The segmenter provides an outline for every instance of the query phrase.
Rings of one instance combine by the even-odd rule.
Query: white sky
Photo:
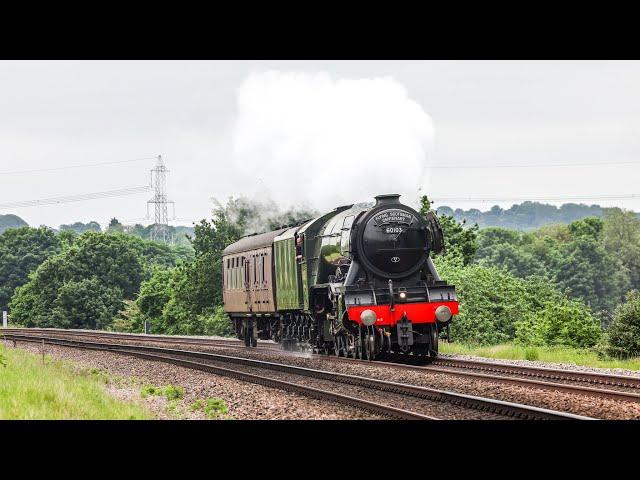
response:
[[[336,61],[332,62],[102,61],[0,62],[0,203],[135,187],[147,184],[153,160],[107,166],[26,174],[6,174],[11,171],[126,160],[162,154],[171,172],[168,178],[169,195],[176,203],[177,224],[188,224],[210,215],[212,196],[223,200],[230,195],[267,195],[282,203],[302,203],[323,209],[378,193],[401,192],[407,196],[418,185],[432,197],[465,197],[520,198],[640,194],[640,62],[490,61]],[[98,220],[103,226],[113,215],[128,224],[145,216],[147,193],[126,197],[0,211],[19,215],[32,225]],[[605,165],[573,167],[425,169],[423,165],[533,165],[601,162]],[[451,207],[488,209],[495,203],[508,208],[513,202],[445,201]],[[640,210],[640,199],[584,201]],[[633,166],[613,162],[639,162]]]

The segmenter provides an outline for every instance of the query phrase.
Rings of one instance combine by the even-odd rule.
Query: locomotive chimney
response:
[[[386,195],[381,195],[375,196],[376,202],[375,207],[386,205],[390,205],[399,204],[399,199],[400,195],[398,194],[384,194]]]

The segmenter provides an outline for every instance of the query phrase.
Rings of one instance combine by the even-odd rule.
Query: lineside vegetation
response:
[[[0,366],[0,419],[24,419],[28,420],[47,419],[147,419],[154,418],[151,412],[139,405],[118,400],[107,393],[104,388],[104,381],[95,376],[78,375],[68,364],[45,357],[44,365],[40,356],[29,353],[19,349],[10,349],[0,345],[0,358],[4,358],[4,362]]]

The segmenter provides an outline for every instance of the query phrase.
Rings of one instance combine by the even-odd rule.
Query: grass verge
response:
[[[4,358],[5,365],[0,365],[0,419],[149,419],[154,417],[151,413],[139,405],[118,400],[109,395],[104,389],[105,381],[97,375],[79,375],[68,363],[46,357],[43,365],[41,357],[18,349],[6,348],[0,344],[0,358]]]
[[[441,353],[471,355],[496,359],[525,360],[536,360],[546,362],[571,364],[584,366],[606,368],[620,368],[632,370],[640,370],[640,358],[636,358],[623,360],[610,358],[604,358],[595,351],[584,349],[584,350],[565,347],[527,347],[510,344],[503,344],[491,346],[477,346],[454,343],[440,342],[439,349]]]
[[[202,399],[198,399],[191,404],[189,408],[192,411],[202,410],[208,419],[235,419],[230,415],[228,415],[228,407],[222,398],[213,397],[215,398]]]

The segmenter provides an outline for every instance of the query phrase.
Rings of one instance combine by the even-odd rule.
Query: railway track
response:
[[[41,335],[11,333],[3,332],[6,340],[40,343],[92,350],[101,350],[169,363],[184,367],[208,372],[297,393],[314,398],[322,399],[357,407],[389,418],[435,420],[444,417],[427,414],[432,405],[446,405],[445,410],[455,416],[459,412],[463,418],[484,418],[549,419],[591,419],[584,416],[481,397],[353,375],[289,365],[267,361],[198,351],[174,349],[151,346],[92,342]],[[380,403],[379,397],[385,398],[388,403]],[[400,409],[396,405],[404,405]]]
[[[404,363],[378,362],[314,354],[312,357],[329,362],[342,362],[354,364],[375,365],[439,375],[447,375],[484,381],[537,388],[542,390],[557,391],[600,398],[605,398],[622,401],[640,402],[640,378],[628,376],[529,366],[511,365],[488,361],[468,360],[440,357],[431,365],[416,365]],[[117,340],[125,339],[147,343],[196,345],[203,347],[246,348],[241,341],[192,337],[134,334],[53,329],[2,329],[5,335],[12,333],[23,334],[38,334],[98,338]],[[282,351],[278,344],[259,342],[259,349],[276,350],[280,353],[287,354],[296,353]]]
[[[94,338],[113,339],[125,339],[139,341],[143,341],[147,343],[174,343],[205,346],[221,346],[235,348],[247,348],[241,341],[233,339],[216,339],[197,337],[139,334],[83,330],[46,329],[32,328],[26,329],[16,328],[8,328],[4,329],[0,329],[0,333],[8,334],[12,333],[27,334],[33,333],[47,335],[59,335],[80,337],[83,336]],[[259,342],[259,348],[279,350],[281,347],[277,344],[269,342]]]
[[[380,365],[395,368],[432,374],[453,376],[520,386],[527,386],[543,390],[563,392],[600,398],[605,398],[622,401],[640,402],[640,379],[621,375],[602,374],[538,367],[526,367],[490,362],[450,359],[438,360],[431,365],[420,366],[385,362]],[[371,362],[348,358],[334,358],[329,361],[338,361],[363,364],[371,364]],[[600,388],[602,384],[612,388]]]

